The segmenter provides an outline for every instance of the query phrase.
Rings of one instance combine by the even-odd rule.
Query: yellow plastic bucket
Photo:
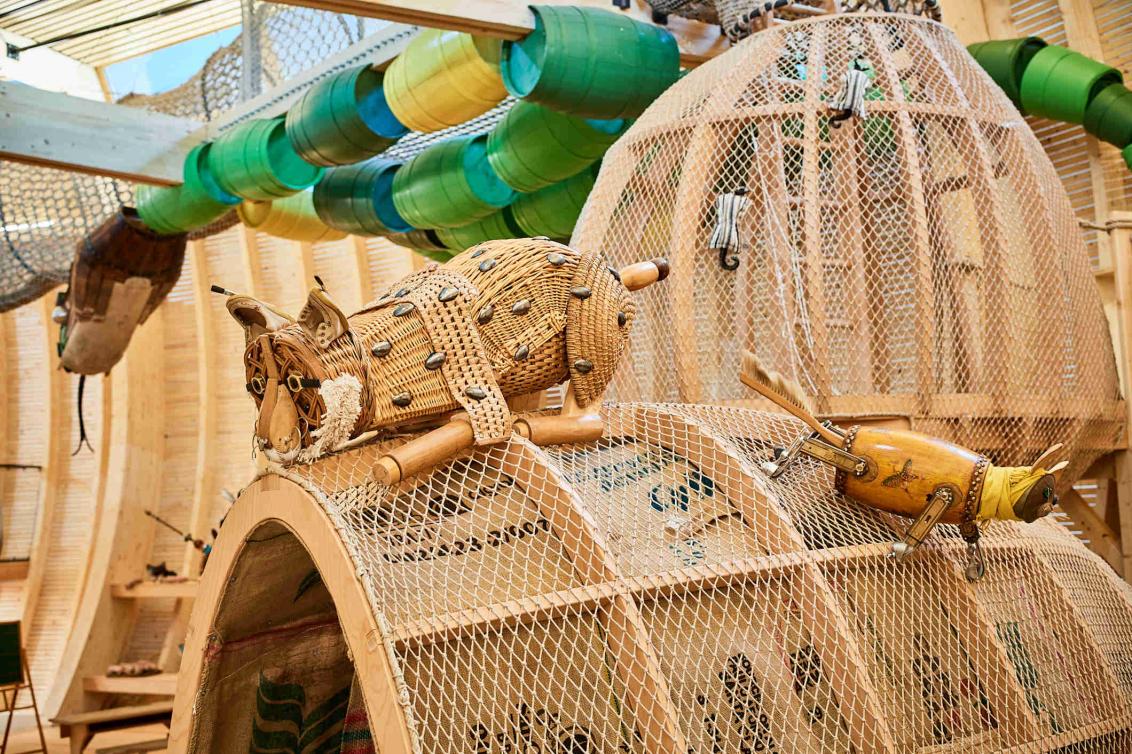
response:
[[[421,132],[433,132],[457,125],[486,112],[501,102],[507,93],[499,71],[499,40],[473,37],[465,33],[437,30],[426,30],[418,35],[393,62],[385,73],[384,92],[389,107],[398,120],[410,129]]]
[[[236,208],[241,221],[248,227],[277,237],[306,242],[331,241],[345,238],[347,233],[327,226],[318,216],[314,208],[312,198],[313,192],[309,189],[288,197],[271,201],[245,201]]]

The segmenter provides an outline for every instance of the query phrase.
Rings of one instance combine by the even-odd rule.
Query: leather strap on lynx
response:
[[[502,441],[510,435],[512,422],[509,410],[472,317],[473,303],[478,296],[478,291],[466,277],[449,269],[429,268],[402,282],[409,288],[400,299],[413,303],[431,341],[434,352],[445,354],[439,368],[453,397],[467,412],[477,446]]]

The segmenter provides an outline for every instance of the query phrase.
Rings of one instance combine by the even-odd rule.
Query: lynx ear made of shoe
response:
[[[298,323],[320,348],[326,348],[347,331],[349,327],[347,317],[320,286],[311,288],[306,302],[297,319]]]
[[[210,289],[216,293],[227,296],[226,307],[233,318],[244,328],[246,345],[262,335],[273,332],[295,322],[289,315],[273,306],[254,297],[230,291],[214,284]]]

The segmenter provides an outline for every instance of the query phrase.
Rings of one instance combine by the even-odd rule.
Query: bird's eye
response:
[[[253,393],[257,395],[263,395],[265,391],[265,381],[262,375],[255,375],[249,384]]]

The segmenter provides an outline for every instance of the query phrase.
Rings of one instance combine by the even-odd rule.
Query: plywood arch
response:
[[[367,711],[378,733],[378,751],[394,754],[413,753],[406,721],[397,702],[400,693],[377,619],[369,608],[369,596],[350,565],[350,560],[335,527],[315,498],[296,483],[271,474],[257,480],[245,490],[227,518],[212,562],[202,581],[196,609],[186,637],[185,662],[178,680],[177,700],[169,744],[170,752],[207,751],[207,745],[197,749],[197,739],[205,735],[198,727],[198,699],[202,693],[204,653],[217,649],[216,622],[227,607],[225,588],[240,563],[249,541],[259,535],[267,537],[291,536],[301,542],[333,598],[357,674],[364,687]]]

